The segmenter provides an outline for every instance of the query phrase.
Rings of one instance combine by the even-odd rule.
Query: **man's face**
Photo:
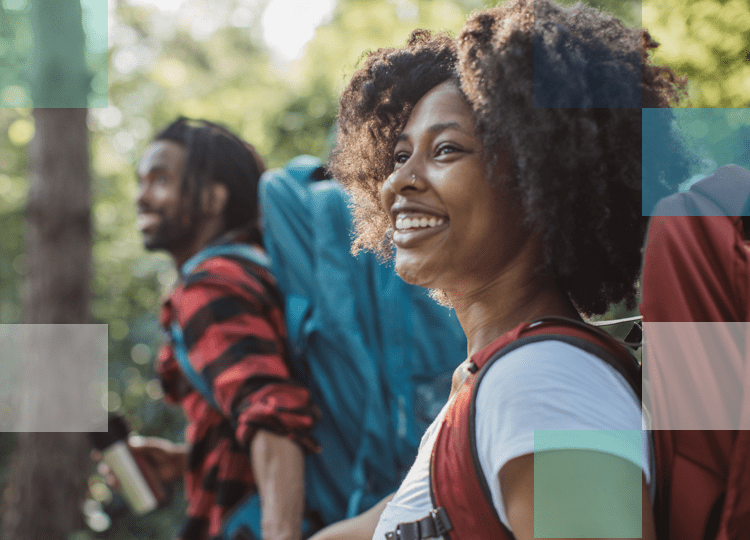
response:
[[[143,234],[145,247],[149,250],[163,249],[173,253],[182,250],[194,240],[195,232],[184,195],[180,190],[181,181],[186,154],[185,148],[172,141],[159,140],[154,142],[146,149],[139,162],[137,170],[139,189],[136,201],[138,209],[137,227]]]

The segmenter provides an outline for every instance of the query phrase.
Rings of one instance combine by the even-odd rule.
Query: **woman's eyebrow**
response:
[[[457,122],[452,121],[450,122],[446,122],[434,124],[427,129],[433,136],[441,132],[449,129],[453,129],[461,132],[468,135],[473,135],[469,132]],[[402,132],[397,136],[396,143],[406,140],[410,137],[406,132]]]
[[[447,122],[435,124],[429,127],[428,130],[431,134],[436,134],[446,130],[451,129],[459,131],[466,134],[470,134],[457,122],[453,121],[454,122]]]

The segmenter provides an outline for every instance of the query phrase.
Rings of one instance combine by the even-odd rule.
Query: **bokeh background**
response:
[[[144,252],[135,226],[135,162],[155,131],[178,116],[203,117],[226,124],[256,146],[270,167],[278,167],[299,153],[326,157],[330,149],[338,96],[364,51],[401,44],[415,27],[458,32],[470,11],[489,5],[480,0],[112,0],[107,4],[107,49],[87,44],[86,64],[91,73],[93,93],[89,96],[88,130],[93,192],[93,316],[96,322],[109,324],[109,392],[105,399],[108,410],[125,414],[137,432],[181,440],[182,414],[163,404],[151,363],[163,337],[156,324],[159,299],[174,283],[176,272],[167,256]],[[631,26],[643,24],[662,45],[655,58],[690,77],[688,97],[678,118],[703,158],[703,170],[731,162],[750,167],[750,113],[742,108],[750,107],[750,4],[745,0],[587,0],[588,4],[613,12]],[[0,108],[0,325],[21,322],[21,290],[27,267],[23,235],[24,210],[28,195],[29,147],[35,131],[31,108]],[[178,486],[171,506],[142,518],[134,519],[118,496],[112,494],[93,469],[89,481],[91,496],[84,509],[87,525],[68,540],[171,538],[185,506]],[[0,0],[0,96],[28,106],[18,82],[24,81],[29,45],[28,0]],[[6,486],[16,435],[0,433],[0,502],[9,496]],[[90,43],[101,43],[101,29],[83,25]],[[102,6],[103,0],[83,0],[84,13]]]

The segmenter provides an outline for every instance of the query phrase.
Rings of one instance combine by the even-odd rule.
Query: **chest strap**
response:
[[[440,538],[447,532],[453,528],[448,518],[447,513],[443,507],[433,510],[425,517],[417,521],[401,523],[396,527],[395,531],[386,533],[385,536],[386,540],[421,540],[429,538]]]

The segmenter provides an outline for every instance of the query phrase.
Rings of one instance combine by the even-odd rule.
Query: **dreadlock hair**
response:
[[[185,165],[180,190],[187,196],[191,213],[196,214],[200,208],[200,196],[204,189],[214,183],[224,184],[229,192],[224,212],[225,231],[243,229],[249,234],[251,242],[262,243],[257,223],[258,219],[258,183],[261,175],[265,170],[265,165],[253,147],[223,126],[203,119],[192,120],[185,117],[180,117],[157,134],[154,139],[172,141],[184,147],[186,151]]]
[[[602,314],[610,304],[624,300],[633,308],[646,222],[641,213],[641,107],[668,106],[683,96],[685,83],[668,68],[653,66],[647,53],[657,46],[645,30],[626,29],[616,18],[579,4],[563,9],[545,0],[509,0],[502,6],[473,14],[454,43],[445,36],[416,31],[403,49],[381,49],[368,57],[341,97],[339,144],[331,163],[333,172],[349,190],[354,204],[357,236],[352,249],[371,249],[387,257],[392,251],[386,240],[391,225],[380,205],[380,187],[393,169],[392,151],[415,103],[434,86],[450,78],[456,78],[474,111],[477,131],[493,169],[499,152],[507,154],[514,170],[511,178],[496,179],[520,199],[527,224],[538,233],[544,253],[540,272],[550,272],[583,313]],[[425,73],[440,73],[438,77],[426,77]]]

